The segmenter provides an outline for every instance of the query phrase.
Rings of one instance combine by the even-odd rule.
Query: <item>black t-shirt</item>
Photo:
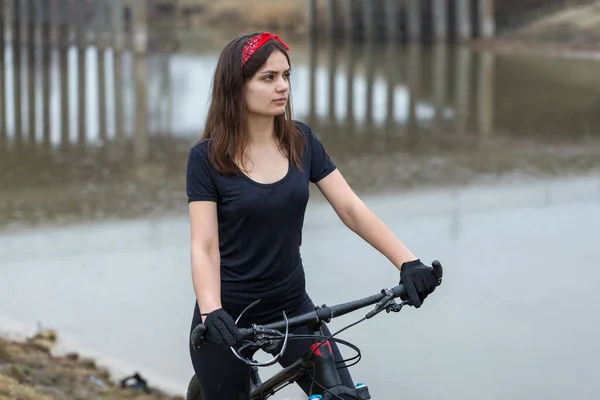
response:
[[[208,140],[201,141],[189,151],[186,180],[187,201],[217,201],[219,245],[221,260],[221,301],[224,309],[235,315],[257,299],[262,301],[246,315],[281,314],[281,310],[296,307],[305,297],[305,278],[300,252],[305,211],[309,197],[309,183],[321,180],[336,168],[323,146],[306,124],[294,121],[306,136],[307,146],[301,160],[302,172],[290,160],[288,172],[281,180],[270,184],[262,184],[254,181],[243,173],[224,175],[217,172],[210,163],[208,156]]]

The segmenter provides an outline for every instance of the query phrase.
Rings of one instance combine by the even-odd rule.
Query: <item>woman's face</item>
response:
[[[246,84],[246,104],[249,115],[272,116],[280,115],[285,112],[285,108],[289,98],[289,73],[290,67],[286,57],[281,51],[274,51],[267,60],[267,61]]]

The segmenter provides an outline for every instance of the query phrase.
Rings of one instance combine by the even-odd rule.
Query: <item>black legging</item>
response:
[[[200,385],[203,400],[248,400],[250,387],[250,367],[235,357],[229,348],[207,348],[195,351],[190,344],[190,353],[194,369]],[[284,368],[294,362],[308,351],[311,340],[290,340],[287,344],[286,350],[278,362]],[[306,295],[306,301],[287,316],[290,317],[315,310],[313,302]],[[354,384],[347,368],[341,364],[337,364],[342,367],[338,371],[343,385],[352,388]],[[305,376],[296,382],[308,396],[312,381],[311,377]],[[200,312],[196,303],[191,329],[201,322]],[[343,360],[340,352],[335,342],[330,341],[337,362]],[[300,327],[293,330],[294,334],[309,334],[308,327]],[[322,329],[325,335],[331,334],[325,324]]]

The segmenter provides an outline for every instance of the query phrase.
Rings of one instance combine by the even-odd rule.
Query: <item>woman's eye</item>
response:
[[[268,75],[263,79],[268,80],[272,80],[273,76],[272,75]]]

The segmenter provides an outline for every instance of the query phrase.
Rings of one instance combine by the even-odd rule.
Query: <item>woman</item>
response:
[[[248,366],[236,358],[227,347],[240,342],[238,327],[248,327],[252,322],[263,324],[281,318],[283,309],[289,317],[315,308],[305,289],[305,280],[300,251],[304,215],[309,195],[309,182],[315,183],[346,225],[383,254],[398,268],[412,305],[418,308],[437,285],[433,269],[422,264],[364,204],[352,191],[317,138],[306,124],[293,120],[291,112],[289,47],[277,36],[264,32],[236,38],[226,45],[220,56],[214,76],[212,96],[203,137],[189,152],[186,183],[191,227],[191,256],[193,285],[197,299],[191,329],[201,322],[205,322],[207,339],[218,346],[195,351],[190,345],[192,362],[205,400],[248,399],[250,375]],[[280,364],[285,367],[307,351],[309,343],[291,340]],[[339,369],[344,386],[355,387],[347,368]],[[242,316],[237,327],[234,321],[246,307],[257,299],[262,300]],[[307,378],[298,383],[307,394],[312,380]],[[337,360],[342,359],[338,348],[332,343]]]

